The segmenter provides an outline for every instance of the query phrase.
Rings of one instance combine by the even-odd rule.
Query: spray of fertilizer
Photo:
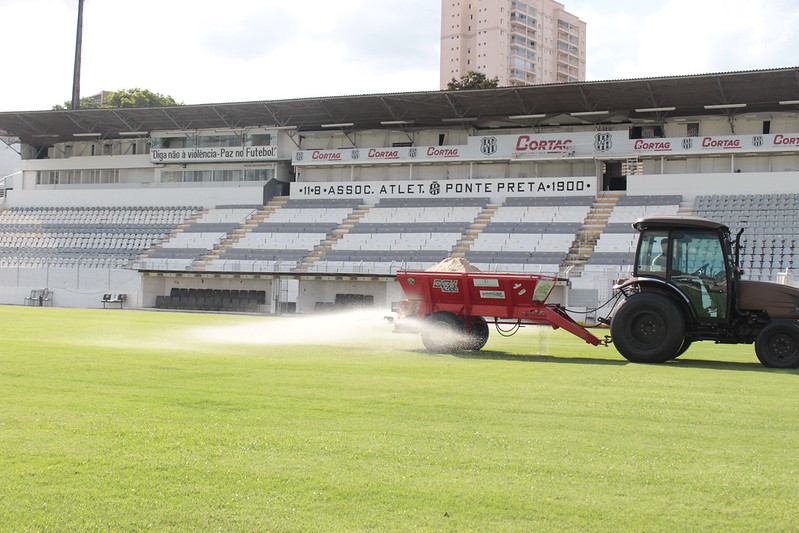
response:
[[[240,324],[207,328],[197,328],[192,331],[194,337],[205,342],[224,344],[236,343],[241,344],[276,345],[325,345],[370,346],[376,349],[396,347],[398,339],[410,336],[393,334],[393,326],[385,319],[386,313],[376,310],[359,310],[345,312],[299,317],[270,318],[262,320],[248,320]]]
[[[262,319],[248,319],[238,324],[191,329],[191,336],[197,341],[222,345],[240,344],[259,345],[291,345],[342,346],[367,348],[376,351],[386,351],[399,349],[416,351],[424,349],[418,332],[407,334],[395,333],[394,326],[386,320],[387,313],[377,310],[358,310],[345,312],[294,317],[270,317]],[[529,347],[529,355],[543,355],[548,352],[551,329],[547,327],[530,327],[521,329],[522,336],[526,338],[525,345]],[[500,334],[494,331],[486,350],[491,351],[493,344],[502,342]]]

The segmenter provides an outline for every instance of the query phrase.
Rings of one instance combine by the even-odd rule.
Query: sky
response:
[[[185,104],[284,99],[304,97],[438,90],[439,75],[440,0],[135,0],[85,0],[80,95],[137,87],[168,95]],[[567,10],[588,23],[587,80],[609,80],[794,66],[799,64],[795,52],[799,47],[799,2],[792,0],[561,0]],[[78,0],[0,0],[0,31],[4,45],[0,60],[0,111],[48,109],[71,99]]]

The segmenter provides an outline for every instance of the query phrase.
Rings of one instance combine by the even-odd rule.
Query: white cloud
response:
[[[572,4],[567,2],[567,8],[588,23],[588,79],[614,79],[704,73],[795,66],[795,51],[799,45],[799,35],[794,29],[799,21],[799,4],[791,0],[775,0],[768,2],[754,2],[750,0],[669,0],[657,2],[640,2],[637,10],[625,3],[607,1],[579,4],[572,9]],[[645,5],[648,9],[641,12],[640,5]],[[584,5],[585,11],[576,11]]]
[[[362,0],[283,2],[252,0],[139,0],[131,5],[107,0],[85,0],[81,84],[81,94],[86,95],[105,90],[140,87],[171,96],[185,103],[201,103],[437,89],[440,5],[434,0],[382,0],[378,3]],[[9,53],[0,58],[0,70],[15,79],[10,90],[0,92],[0,110],[45,109],[71,99],[77,1],[71,0],[0,0],[0,28],[7,42],[16,42],[25,54]]]
[[[56,1],[44,0],[4,0],[0,5],[0,32],[3,36],[4,50],[0,57],[0,70],[3,86],[0,90],[0,109],[5,110],[37,109],[46,108],[70,99],[72,90],[72,75],[74,58],[77,12],[72,2],[65,0]],[[41,103],[41,95],[47,95],[46,103]]]

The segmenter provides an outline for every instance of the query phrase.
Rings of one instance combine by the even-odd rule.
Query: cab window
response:
[[[641,234],[639,251],[637,256],[638,262],[636,266],[636,271],[638,275],[652,275],[665,278],[668,261],[667,253],[668,237],[668,232],[663,230],[646,230]]]

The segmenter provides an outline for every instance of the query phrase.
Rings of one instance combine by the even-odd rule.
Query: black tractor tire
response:
[[[477,351],[484,347],[489,337],[489,327],[484,317],[480,316],[473,316],[469,317],[464,317],[463,322],[464,331],[468,337],[464,349]]]
[[[799,326],[796,322],[788,321],[782,321],[772,323],[763,328],[755,340],[755,351],[758,358],[765,367],[774,368],[799,368]]]
[[[427,350],[434,353],[455,353],[467,349],[470,338],[465,331],[463,322],[460,317],[452,313],[443,311],[433,313],[427,316],[422,324],[421,335],[422,342]]]
[[[686,327],[684,314],[676,303],[666,295],[650,292],[641,292],[628,297],[616,312],[611,322],[611,337],[616,348],[628,361],[640,363],[661,363],[677,357],[685,343],[685,335]]]
[[[673,357],[676,358],[678,357],[687,351],[690,347],[693,341],[689,339],[685,338],[681,346]]]

